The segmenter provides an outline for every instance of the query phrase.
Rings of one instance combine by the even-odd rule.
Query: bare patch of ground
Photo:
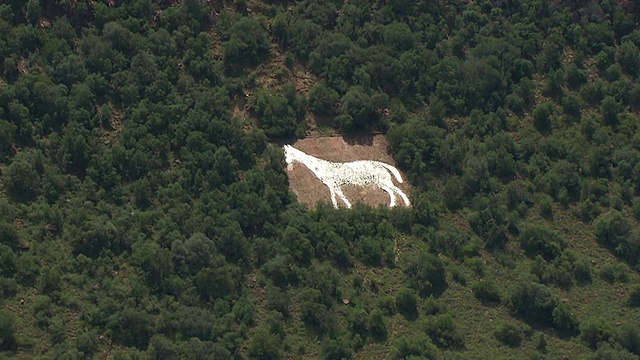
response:
[[[326,160],[336,162],[346,162],[358,160],[371,160],[380,161],[395,166],[395,162],[388,151],[388,145],[384,135],[374,135],[372,136],[344,136],[316,137],[299,140],[291,145],[308,154]],[[301,163],[295,162],[286,168],[291,190],[297,195],[298,201],[306,205],[310,208],[314,208],[318,202],[331,203],[329,190],[314,174]],[[389,206],[389,195],[373,185],[367,187],[345,186],[343,190],[347,198],[354,204],[360,202],[375,207],[380,205]],[[400,184],[394,180],[395,184],[410,197],[410,187],[403,173],[404,183]],[[397,197],[397,203],[400,207],[404,205],[401,199]],[[338,199],[338,205],[344,207],[343,203]]]
[[[112,114],[109,120],[109,124],[106,127],[101,124],[101,132],[100,141],[103,145],[108,146],[113,144],[117,142],[118,136],[121,133],[123,124],[122,123],[122,113],[114,108],[109,104],[101,106],[98,106],[97,109],[98,114],[101,114],[104,106],[108,106],[110,109]]]
[[[29,71],[27,67],[27,64],[26,59],[22,58],[23,59],[20,59],[17,65],[18,69],[21,72],[19,73],[25,74],[29,73]]]

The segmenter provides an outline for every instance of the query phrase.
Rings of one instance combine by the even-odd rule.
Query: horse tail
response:
[[[401,183],[403,183],[403,181],[402,177],[400,173],[395,167],[390,165],[383,162],[381,162],[379,163],[383,166],[393,174],[398,182]]]

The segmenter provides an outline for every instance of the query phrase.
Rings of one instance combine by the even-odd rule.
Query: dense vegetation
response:
[[[15,0],[0,4],[0,247],[0,352],[17,358],[214,359],[354,358],[369,359],[445,359],[529,358],[640,359],[640,231],[640,62],[640,2],[607,0],[439,1],[220,1],[186,0],[89,1]],[[350,211],[321,205],[309,211],[290,194],[278,143],[309,134],[374,132],[385,131],[394,157],[415,188],[412,209],[374,209],[360,204]]]

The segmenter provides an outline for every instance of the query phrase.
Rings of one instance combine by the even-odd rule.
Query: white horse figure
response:
[[[393,184],[389,171],[393,174],[399,183],[403,182],[400,172],[394,167],[383,162],[364,160],[349,162],[332,162],[320,159],[307,154],[289,145],[284,145],[285,162],[290,165],[295,161],[302,163],[314,173],[318,179],[322,181],[329,189],[333,206],[338,209],[336,195],[340,198],[348,208],[351,208],[351,204],[342,191],[340,186],[351,185],[364,186],[372,183],[390,195],[390,207],[396,206],[396,193],[402,198],[406,206],[410,206],[410,201],[404,192]]]

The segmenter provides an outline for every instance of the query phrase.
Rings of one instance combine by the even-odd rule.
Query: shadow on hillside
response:
[[[343,135],[343,140],[348,144],[352,146],[355,145],[369,146],[373,145],[374,135],[372,134],[355,134],[351,135]]]

